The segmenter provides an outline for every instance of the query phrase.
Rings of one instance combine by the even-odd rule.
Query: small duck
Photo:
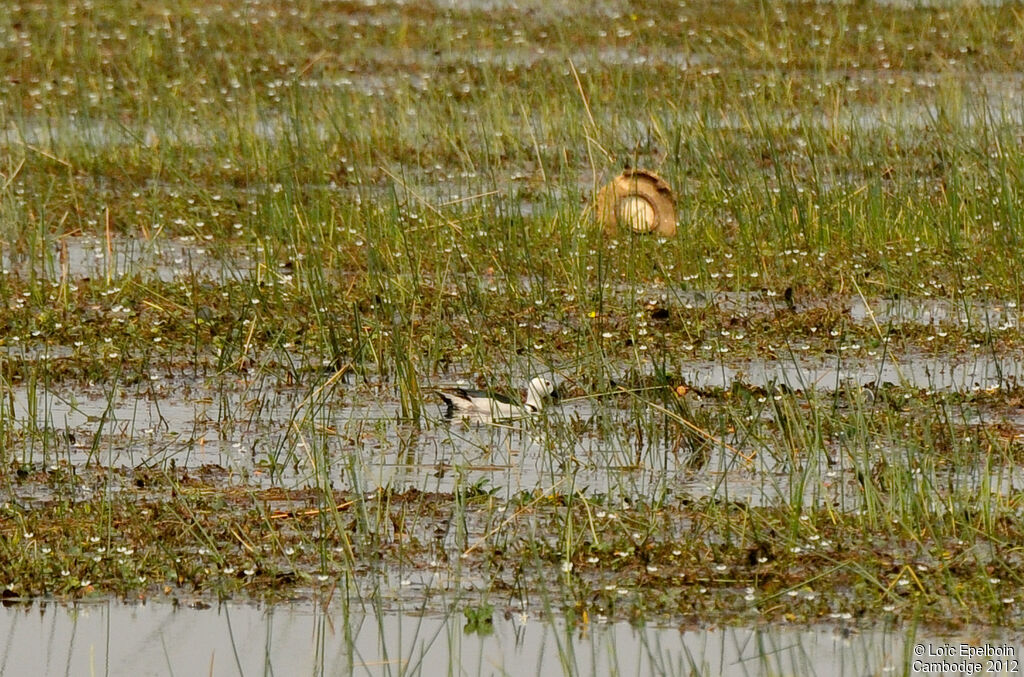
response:
[[[524,418],[537,413],[543,408],[544,401],[549,398],[558,399],[557,391],[551,381],[543,377],[536,377],[530,381],[527,387],[526,403],[521,404],[503,395],[484,391],[461,388],[450,388],[436,391],[447,405],[446,417],[450,418],[455,414],[465,417],[488,421],[510,420]]]

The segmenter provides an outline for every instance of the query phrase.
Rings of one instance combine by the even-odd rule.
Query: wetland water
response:
[[[1020,318],[1022,54],[1019,8],[986,2],[559,3],[495,0],[309,2],[183,0],[174,11],[107,0],[41,0],[10,5],[11,21],[0,21],[0,148],[0,587],[0,674],[481,674],[878,675],[915,673],[919,647],[1006,643],[1020,657],[1024,428]],[[671,240],[599,233],[587,203],[624,166],[653,169],[676,190],[679,235]],[[514,386],[541,372],[564,384],[567,400],[525,423],[489,425],[442,420],[436,386]]]
[[[791,498],[784,466],[738,430],[722,437],[727,446],[713,446],[706,461],[693,468],[680,453],[679,434],[671,420],[646,438],[629,429],[639,415],[657,413],[649,399],[625,402],[582,396],[547,410],[542,421],[495,426],[444,421],[438,397],[424,390],[425,421],[420,427],[404,423],[392,388],[348,379],[313,402],[309,395],[319,389],[284,384],[273,378],[236,379],[162,375],[155,370],[146,381],[121,387],[66,386],[56,389],[14,387],[7,393],[8,425],[19,432],[46,432],[41,440],[27,434],[18,458],[24,462],[138,468],[217,466],[263,486],[299,487],[316,484],[315,472],[326,470],[335,487],[363,491],[385,488],[451,492],[457,468],[470,481],[485,480],[506,498],[519,492],[544,490],[560,480],[559,462],[571,456],[577,465],[576,480],[598,491],[628,495],[670,485],[677,493],[735,499],[757,506]],[[769,390],[783,386],[806,397],[860,397],[869,408],[878,393],[890,386],[906,397],[921,392],[960,396],[1019,383],[1024,365],[1016,356],[971,351],[957,357],[923,355],[886,358],[793,357],[788,360],[717,362],[701,358],[682,362],[678,378],[698,389],[727,390],[738,385]],[[804,501],[841,504],[853,469],[837,451],[801,481]],[[972,409],[965,423],[980,425],[998,422],[1024,431],[1024,420],[1014,411],[994,413]],[[717,397],[690,397],[691,413],[715,412],[721,405]],[[769,407],[770,400],[753,416],[768,424],[782,415]],[[997,484],[1012,489],[1017,472],[1008,470]],[[975,468],[961,466],[959,475],[972,478]],[[311,433],[321,453],[313,463]],[[754,464],[739,462],[744,454],[758,459]]]
[[[367,610],[354,605],[344,612],[336,602],[325,609],[306,602],[259,606],[235,603],[199,609],[157,603],[126,605],[110,601],[73,605],[8,606],[0,610],[0,673],[14,675],[213,675],[528,675],[717,675],[739,677],[770,674],[833,677],[904,674],[916,646],[934,647],[990,644],[1009,648],[1019,658],[1024,650],[1020,636],[967,633],[943,637],[900,629],[862,628],[849,624],[790,628],[784,626],[683,628],[650,626],[638,628],[625,623],[595,623],[567,629],[563,621],[547,622],[519,612],[496,614],[492,633],[466,633],[463,615]],[[948,659],[962,664],[966,659]]]
[[[497,502],[502,519],[514,520],[521,497],[574,492],[623,507],[654,495],[689,504],[785,509],[793,504],[839,516],[864,513],[866,474],[891,482],[887,459],[911,463],[905,485],[918,488],[921,508],[943,514],[951,497],[981,495],[1009,505],[1024,488],[1024,478],[1008,455],[951,464],[930,461],[927,475],[914,474],[931,449],[924,437],[907,451],[903,428],[893,429],[892,412],[907,414],[903,427],[920,411],[948,416],[953,432],[967,439],[997,425],[1004,440],[1022,436],[1024,421],[1015,407],[974,400],[995,394],[1012,397],[1024,370],[1019,354],[962,340],[954,351],[871,349],[862,336],[827,338],[831,355],[796,338],[768,359],[717,351],[714,335],[673,355],[672,382],[692,391],[674,398],[650,362],[606,364],[615,380],[629,385],[595,393],[582,386],[579,372],[546,368],[574,394],[533,421],[493,425],[446,421],[431,388],[480,377],[466,369],[422,378],[423,419],[416,425],[403,413],[397,385],[371,368],[337,374],[322,365],[323,353],[281,346],[228,370],[215,369],[209,353],[187,362],[155,359],[123,381],[71,379],[6,385],[1,405],[4,429],[19,440],[13,459],[29,479],[4,486],[7,504],[45,507],[67,499],[85,502],[147,486],[153,475],[204,474],[225,491],[286,490],[301,492],[280,505],[283,511],[313,506],[302,492],[323,487],[368,497],[397,492],[432,492],[448,504],[469,487]],[[907,648],[901,633],[853,633],[830,626],[786,631],[753,627],[686,630],[646,628],[596,623],[566,635],[562,616],[525,626],[497,612],[493,636],[461,635],[462,615],[378,613],[297,605],[258,608],[232,602],[215,610],[103,604],[6,612],[17,634],[33,619],[48,621],[48,646],[68,649],[47,654],[43,672],[75,674],[85,660],[113,674],[192,674],[200,658],[218,674],[281,672],[280,661],[303,672],[390,674],[459,665],[465,674],[510,674],[530,656],[543,671],[589,674],[648,672],[674,674],[876,674],[898,670]],[[141,275],[186,284],[244,279],[255,267],[251,259],[226,267],[184,242],[155,243],[82,238],[37,258],[5,259],[5,265],[64,270],[66,276],[131,281]],[[821,301],[855,326],[882,324],[941,338],[958,327],[987,326],[998,332],[1017,331],[1016,303],[844,298]],[[704,293],[663,284],[611,289],[609,294],[640,299],[646,317],[652,307],[781,320],[822,308],[814,302],[793,309],[766,292]],[[7,359],[41,370],[81,359],[80,347],[52,343],[39,331],[7,346]],[[164,659],[140,669],[112,638],[128,623],[154,626],[150,640],[200,648],[187,656],[155,643],[136,650],[151,657],[158,646]],[[438,550],[453,559],[494,534],[487,514],[463,522],[464,536],[444,535]],[[831,434],[817,446],[799,437],[800,419],[825,414]],[[437,562],[392,587],[429,596]],[[477,601],[494,574],[480,569],[460,578],[441,568],[449,582],[470,581]],[[293,645],[339,638],[336,651],[291,656]],[[884,423],[852,447],[847,432],[858,417]],[[508,381],[545,366],[526,358],[506,367]],[[973,569],[996,566],[984,547],[969,553]],[[727,564],[717,563],[711,575],[719,585],[734,586]],[[345,565],[306,569],[326,577],[345,575]],[[7,664],[34,660],[12,642]],[[203,575],[214,581],[224,562],[203,561]],[[129,321],[134,312],[119,304],[110,310],[116,321]],[[684,539],[691,515],[672,528]],[[199,626],[209,630],[194,640],[187,635]],[[1005,592],[1000,603],[1013,606],[1014,594]],[[909,606],[896,605],[905,623]]]

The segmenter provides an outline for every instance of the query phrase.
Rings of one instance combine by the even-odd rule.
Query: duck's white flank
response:
[[[543,407],[545,401],[557,393],[551,381],[543,377],[536,377],[528,383],[525,403],[518,403],[504,395],[462,388],[447,388],[436,391],[448,406],[446,414],[450,417],[456,415],[486,420],[507,420],[527,417],[540,411]]]

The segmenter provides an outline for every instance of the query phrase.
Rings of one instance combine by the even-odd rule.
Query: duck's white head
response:
[[[536,410],[540,410],[543,406],[544,400],[548,398],[557,398],[557,391],[552,381],[544,377],[535,377],[529,382],[526,400],[526,405]]]

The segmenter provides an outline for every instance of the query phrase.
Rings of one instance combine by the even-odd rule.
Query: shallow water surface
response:
[[[236,249],[215,252],[201,239],[194,236],[165,237],[154,234],[152,238],[115,236],[105,238],[91,235],[57,238],[47,247],[29,251],[6,249],[0,250],[0,264],[5,270],[28,276],[31,272],[52,279],[105,279],[112,282],[125,278],[136,276],[168,282],[196,278],[226,281],[247,277],[256,264],[252,252]]]
[[[581,628],[567,628],[563,621],[547,622],[520,611],[494,613],[493,634],[466,632],[466,618],[460,610],[445,614],[371,610],[332,604],[325,609],[309,602],[265,607],[231,603],[200,610],[159,603],[132,605],[103,601],[72,606],[47,605],[13,606],[0,610],[0,634],[7,638],[0,650],[0,673],[46,675],[421,675],[454,674],[472,675],[531,674],[601,675],[618,674],[746,676],[763,674],[853,676],[902,673],[915,647],[992,643],[1007,647],[1020,657],[1024,648],[1019,637],[980,636],[940,637],[911,629],[859,629],[853,626],[666,628],[594,623]]]
[[[687,416],[709,415],[712,429],[701,437],[684,438],[684,428],[659,413],[656,395],[641,391],[627,396],[582,396],[551,408],[536,420],[497,425],[444,421],[439,400],[424,389],[424,417],[419,427],[402,419],[392,388],[381,384],[344,382],[332,389],[281,383],[271,377],[251,380],[154,376],[138,385],[109,389],[83,384],[47,390],[14,386],[5,397],[9,425],[25,434],[16,458],[27,464],[148,468],[220,466],[241,482],[296,488],[315,485],[326,477],[336,489],[369,492],[382,488],[450,493],[468,485],[479,486],[506,500],[518,494],[574,486],[589,492],[627,498],[669,493],[770,506],[799,498],[803,505],[828,505],[846,511],[860,506],[860,490],[848,452],[833,438],[825,455],[801,456],[795,476],[789,455],[741,429],[757,418],[771,424],[786,417],[767,401],[743,420],[728,411],[731,401],[694,395]],[[846,392],[845,407],[871,407],[878,387],[888,383],[940,392],[965,392],[1015,383],[1023,368],[1013,356],[995,358],[980,351],[959,357],[908,356],[898,363],[890,359],[836,361],[814,357],[728,363],[696,360],[687,362],[679,377],[697,389],[731,388],[735,383],[771,390],[783,385],[807,393]],[[1008,414],[971,409],[964,412],[970,425],[1004,424],[1011,431],[1022,423]],[[1019,484],[1006,475],[993,486],[1008,490]],[[787,406],[800,406],[805,395],[795,395]],[[31,501],[46,497],[42,495],[20,496]],[[739,429],[721,432],[739,420]],[[732,418],[721,419],[723,407]]]

